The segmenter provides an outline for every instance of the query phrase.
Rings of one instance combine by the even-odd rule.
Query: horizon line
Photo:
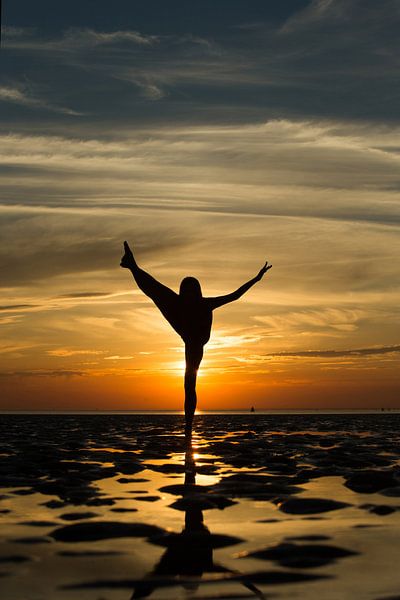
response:
[[[400,407],[372,407],[353,408],[329,407],[327,408],[261,408],[252,410],[248,408],[224,409],[209,409],[201,410],[195,414],[199,416],[206,414],[222,414],[226,413],[231,414],[237,413],[246,414],[279,413],[301,413],[308,412],[315,413],[322,412],[320,413],[334,412],[339,413],[392,412],[400,411]],[[47,408],[45,409],[0,409],[0,414],[33,414],[37,413],[44,414],[78,414],[83,413],[87,414],[106,413],[127,414],[132,413],[141,414],[156,413],[163,414],[167,413],[184,415],[183,409],[53,409]]]

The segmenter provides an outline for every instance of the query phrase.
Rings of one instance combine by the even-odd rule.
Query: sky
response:
[[[213,331],[198,378],[199,409],[302,409],[400,407],[400,204],[400,107],[399,51],[400,7],[397,0],[292,0],[268,3],[263,0],[145,0],[68,0],[5,0],[2,4],[0,119],[1,198],[0,410],[181,409],[183,398],[183,342],[119,265],[123,240],[129,240],[140,266],[176,291],[183,276],[198,276],[206,297],[228,293],[256,275],[267,259],[274,268],[240,300],[215,311]]]

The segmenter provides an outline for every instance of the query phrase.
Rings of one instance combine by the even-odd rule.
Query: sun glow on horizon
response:
[[[182,376],[185,374],[186,366],[184,358],[183,360],[177,361],[173,363],[170,363],[167,368],[169,372],[170,372],[177,375]],[[204,368],[203,364],[201,364],[201,365],[197,372],[197,378],[204,377],[207,373],[207,368]]]

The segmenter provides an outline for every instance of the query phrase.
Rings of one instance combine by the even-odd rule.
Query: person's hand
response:
[[[268,265],[268,261],[267,260],[265,264],[259,272],[257,276],[257,277],[260,281],[264,275],[268,270],[272,268],[272,265]]]
[[[124,252],[125,252],[121,260],[120,265],[121,267],[125,268],[129,268],[133,266],[135,262],[133,256],[133,254],[127,242],[125,240],[124,242]]]

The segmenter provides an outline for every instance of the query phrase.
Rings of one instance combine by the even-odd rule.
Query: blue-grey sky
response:
[[[297,0],[278,2],[225,0],[195,2],[164,0],[144,2],[128,1],[105,2],[33,2],[15,0],[3,3],[3,14],[2,87],[3,117],[17,127],[34,126],[31,111],[41,112],[40,125],[45,121],[53,128],[56,114],[58,130],[96,127],[101,119],[110,135],[113,126],[118,129],[144,123],[246,123],[275,118],[332,118],[366,120],[380,123],[397,122],[399,99],[398,67],[400,14],[398,0],[321,0],[309,2]]]
[[[68,2],[7,0],[2,5],[0,112],[1,217],[2,317],[1,373],[7,402],[52,407],[53,385],[63,377],[67,406],[78,406],[84,395],[89,407],[101,388],[100,404],[108,408],[118,380],[121,407],[167,405],[158,399],[151,382],[177,370],[182,352],[178,341],[118,267],[121,240],[130,239],[142,265],[176,290],[183,275],[198,275],[207,294],[228,292],[256,273],[266,257],[275,265],[265,282],[216,318],[216,331],[204,369],[205,398],[211,408],[215,391],[221,385],[239,407],[246,403],[241,390],[247,381],[262,406],[315,406],[322,396],[326,405],[394,403],[399,396],[399,190],[400,186],[399,59],[400,6],[398,0],[178,1],[173,0]]]

